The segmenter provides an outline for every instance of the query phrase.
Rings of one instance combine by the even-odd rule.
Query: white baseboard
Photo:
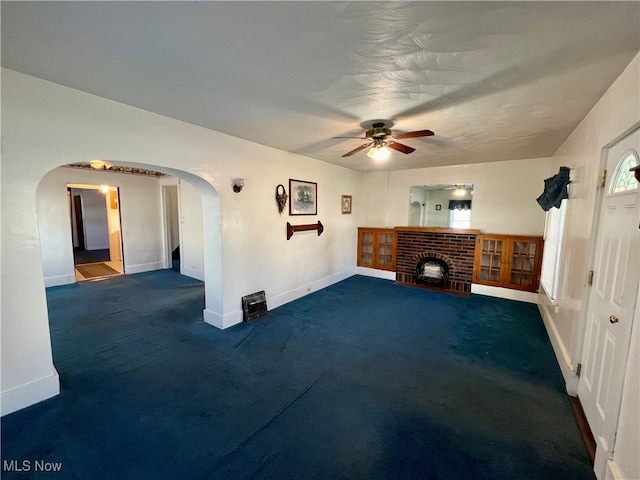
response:
[[[163,269],[163,264],[162,260],[157,262],[154,262],[142,264],[137,264],[133,265],[125,264],[125,274],[133,274]]]
[[[76,283],[76,279],[75,274],[67,274],[65,275],[56,276],[50,277],[45,277],[44,282],[46,288],[51,287],[70,284]]]
[[[350,268],[346,270],[323,278],[278,295],[271,297],[267,297],[267,304],[269,309],[273,309],[300,298],[311,293],[322,289],[355,275],[355,268]]]
[[[204,275],[204,271],[198,270],[191,268],[182,266],[180,272],[181,274],[201,281],[205,281]]]
[[[209,324],[217,328],[221,329],[225,329],[240,323],[243,321],[243,313],[240,309],[223,315],[208,309],[205,309],[203,312],[204,321]]]
[[[223,325],[222,315],[216,312],[212,311],[208,309],[203,309],[203,318],[205,322],[217,328],[222,329]]]
[[[519,301],[529,303],[537,303],[538,299],[538,294],[533,292],[527,292],[499,287],[490,286],[478,284],[471,284],[471,293],[495,297]]]
[[[608,460],[607,462],[605,476],[605,480],[626,480],[629,478],[624,474],[613,460]]]
[[[396,272],[376,269],[365,267],[356,267],[356,274],[366,276],[378,278],[395,281],[396,279]]]
[[[1,408],[0,414],[3,416],[56,396],[60,393],[59,377],[55,367],[51,375],[29,383],[2,392],[0,404]]]
[[[355,268],[351,268],[344,271],[323,278],[284,293],[271,297],[267,297],[267,308],[271,310],[309,294],[327,287],[352,276],[356,273]],[[243,313],[241,308],[225,314],[218,313],[211,310],[205,309],[203,312],[204,322],[221,329],[225,329],[243,322]],[[264,292],[268,295],[268,291]]]
[[[575,374],[575,369],[570,356],[562,341],[554,321],[554,317],[550,309],[556,308],[548,303],[538,303],[538,308],[542,318],[555,355],[565,381],[567,393],[571,396],[577,396],[578,392],[579,377]]]
[[[596,435],[596,451],[593,469],[597,480],[604,480],[609,478],[609,475],[616,475],[618,470],[615,465],[610,465],[611,462],[608,460],[609,452],[606,447],[606,441],[601,437]],[[622,480],[631,480],[626,478],[625,478]]]

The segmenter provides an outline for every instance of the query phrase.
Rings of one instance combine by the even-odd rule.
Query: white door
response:
[[[173,253],[176,248],[180,246],[180,225],[179,202],[179,184],[177,183],[174,185],[167,184],[162,186],[163,196],[163,205],[165,225],[164,235],[165,247],[165,268],[172,268],[173,258]]]
[[[629,171],[630,167],[637,164],[640,147],[640,131],[636,131],[609,149],[607,157],[607,180],[604,190],[597,228],[596,250],[593,267],[594,277],[589,297],[586,334],[584,339],[583,362],[578,394],[597,444],[596,471],[612,456],[623,382],[640,271],[638,250],[640,233],[639,196],[638,183]]]

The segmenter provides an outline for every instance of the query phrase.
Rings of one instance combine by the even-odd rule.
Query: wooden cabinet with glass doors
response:
[[[391,271],[395,271],[395,261],[396,235],[394,229],[358,228],[358,238],[357,265],[360,266]]]
[[[520,290],[535,292],[538,288],[542,255],[543,239],[537,236],[522,236],[482,234],[477,236],[476,244],[473,281],[474,283]]]

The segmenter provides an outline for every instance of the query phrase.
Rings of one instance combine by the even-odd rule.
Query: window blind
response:
[[[559,269],[566,212],[567,199],[561,201],[560,208],[554,207],[547,211],[544,241],[544,245],[541,274],[541,285],[551,300],[555,302],[557,298],[559,278]]]

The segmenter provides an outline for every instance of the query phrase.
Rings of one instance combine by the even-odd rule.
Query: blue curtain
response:
[[[570,170],[568,167],[562,166],[557,174],[549,178],[544,180],[544,191],[536,200],[545,212],[554,207],[559,208],[563,199],[568,199],[568,191],[567,187],[570,182]]]
[[[449,203],[449,210],[467,210],[471,209],[471,200],[450,200]]]

